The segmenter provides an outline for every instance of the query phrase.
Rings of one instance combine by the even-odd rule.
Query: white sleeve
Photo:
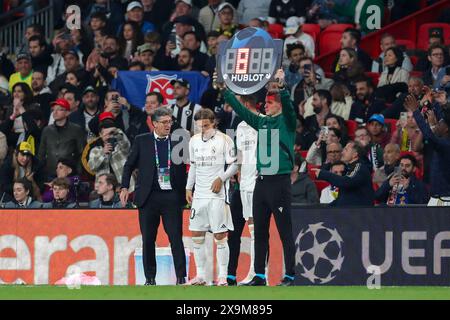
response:
[[[187,190],[192,190],[194,186],[195,182],[196,172],[196,167],[195,163],[191,163],[188,174],[186,189]]]
[[[238,172],[239,167],[237,163],[238,162],[235,162],[230,165],[229,165],[227,169],[224,173],[219,176],[223,183],[229,179],[233,176]]]

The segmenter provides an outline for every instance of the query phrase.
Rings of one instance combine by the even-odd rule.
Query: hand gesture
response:
[[[427,113],[428,124],[431,126],[436,126],[438,123],[436,116],[433,110],[429,109],[431,110],[427,110],[426,115]]]
[[[128,189],[124,188],[122,188],[120,194],[120,200],[123,207],[125,207],[128,201],[129,197],[129,193]]]
[[[283,70],[284,69],[278,69],[275,74],[274,78],[277,80],[279,88],[280,87],[284,87],[285,83],[285,74]]]
[[[107,155],[111,154],[113,150],[113,148],[111,144],[109,143],[105,143],[103,149],[104,154]]]
[[[189,205],[191,205],[192,204],[193,196],[192,190],[186,190],[186,200]]]
[[[395,185],[399,184],[401,179],[402,178],[398,175],[394,175],[390,178],[389,183],[389,184],[392,188]]]
[[[441,85],[443,86],[447,85],[450,81],[450,75],[445,75],[441,81]]]
[[[121,96],[118,101],[119,103],[120,104],[127,107],[128,110],[130,110],[130,106],[131,107],[126,98]]]
[[[213,82],[213,88],[217,90],[221,90],[225,89],[225,84],[223,83],[219,83],[218,80],[218,74],[216,70],[213,74],[212,78]]]
[[[447,95],[446,91],[437,91],[439,92],[434,92],[433,95],[434,100],[441,105],[445,105],[447,102]]]
[[[220,178],[216,178],[212,184],[211,187],[211,191],[214,193],[218,194],[220,191],[222,187],[223,183],[223,182]]]
[[[412,95],[408,95],[405,99],[404,105],[407,110],[413,112],[418,109],[419,105],[419,104],[416,98]]]

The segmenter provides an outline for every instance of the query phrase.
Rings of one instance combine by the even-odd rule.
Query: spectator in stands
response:
[[[83,91],[82,98],[82,103],[80,107],[75,111],[71,113],[69,117],[69,121],[76,124],[85,130],[89,141],[91,139],[95,136],[90,130],[89,127],[89,122],[96,116],[100,113],[99,102],[99,97],[96,91],[93,86],[89,86]]]
[[[144,69],[142,70],[149,71],[159,71],[158,69],[153,66],[153,64],[155,56],[155,52],[152,48],[152,47],[149,43],[145,43],[137,48],[137,57],[138,61],[142,63],[144,65]]]
[[[224,34],[230,37],[232,37],[238,30],[238,25],[234,23],[234,17],[237,16],[236,13],[235,8],[231,4],[227,2],[223,2],[223,3],[219,5],[218,10],[219,23],[219,27],[214,30],[220,33],[220,34]]]
[[[422,77],[423,81],[426,86],[435,87],[439,87],[440,83],[439,74],[445,73],[444,62],[445,51],[446,51],[444,47],[440,45],[431,45],[428,51],[428,59],[430,62],[430,67],[424,73]]]
[[[208,59],[208,55],[200,51],[201,44],[201,40],[195,31],[189,31],[184,34],[183,38],[182,47],[190,50],[193,55],[193,60],[192,69],[198,71],[204,71],[205,69],[206,63]]]
[[[189,131],[192,135],[197,132],[197,127],[194,119],[194,115],[203,107],[189,100],[190,86],[189,82],[183,79],[178,79],[176,80],[172,80],[171,83],[174,88],[174,98],[176,99],[176,103],[171,106],[175,120],[181,127]]]
[[[139,134],[148,132],[148,128],[146,124],[146,115],[142,110],[142,109],[132,105],[123,97],[120,94],[117,90],[110,89],[105,96],[103,112],[111,112],[114,116],[114,120],[116,127],[123,131],[126,134],[129,141],[134,141],[135,136]],[[97,136],[99,135],[99,115],[96,115],[89,123],[89,128],[91,132]]]
[[[286,75],[286,83],[289,89],[291,89],[298,83],[302,80],[302,76],[299,71],[301,59],[305,56],[305,49],[302,43],[294,43],[286,45],[286,54],[289,62],[289,66],[283,67]]]
[[[52,55],[53,60],[53,64],[48,68],[47,73],[47,83],[51,84],[55,79],[66,71],[65,67],[65,63],[63,58],[64,54],[73,48],[74,44],[72,40],[72,36],[70,34],[67,30],[62,30],[55,35],[52,41],[52,44],[55,49]],[[80,59],[78,56],[78,62]]]
[[[351,108],[349,119],[357,122],[361,124],[366,123],[371,116],[375,114],[380,114],[386,109],[384,102],[377,98],[374,93],[375,89],[371,78],[365,77],[355,79],[355,88],[356,86],[355,100]]]
[[[338,71],[335,72],[332,79],[336,82],[344,83],[353,93],[354,91],[354,81],[364,75],[364,70],[358,58],[358,54],[354,49],[350,48],[341,49],[337,66],[338,66]]]
[[[318,193],[316,187],[314,183],[306,172],[301,172],[301,168],[304,161],[300,155],[295,155],[295,164],[293,169],[291,173],[291,188],[292,198],[291,202],[297,204],[301,204],[310,205],[319,203],[319,198]]]
[[[330,164],[340,159],[340,155],[342,150],[340,143],[341,139],[341,132],[334,128],[329,128],[325,130],[321,130],[319,137],[316,142],[313,143],[309,149],[306,157],[306,161],[310,164],[321,166],[327,164],[326,168],[328,168]]]
[[[343,32],[341,39],[341,49],[348,48],[353,49],[356,53],[357,59],[353,59],[360,62],[363,68],[363,71],[367,71],[371,70],[372,63],[372,59],[366,52],[362,50],[359,46],[361,39],[361,33],[359,30],[352,28],[348,28]],[[339,71],[340,68],[338,63],[340,59],[340,55],[336,57],[332,70]]]
[[[330,108],[332,99],[330,92],[326,90],[317,90],[313,95],[312,103],[313,107],[314,115],[305,118],[305,125],[306,129],[312,133],[313,135],[318,136],[321,129],[321,127],[325,125],[325,120],[328,115],[331,114]]]
[[[203,7],[199,12],[199,15],[198,20],[202,25],[207,33],[218,28],[219,26],[219,19],[217,15],[218,11],[218,8],[221,2],[221,0],[208,0],[208,4]]]
[[[101,34],[101,31],[105,30],[106,26],[107,28],[108,19],[105,13],[103,12],[96,12],[91,15],[89,19],[86,19],[90,22],[88,23],[89,27],[89,31],[92,32],[92,38],[93,40]]]
[[[272,0],[270,4],[268,22],[272,24],[275,23],[285,25],[288,18],[292,16],[305,17],[307,12],[307,8],[310,4],[310,0],[305,1],[285,0]]]
[[[340,141],[341,145],[346,145],[349,139],[348,140],[347,128],[345,120],[341,117],[333,114],[329,114],[325,119],[325,125],[329,128],[334,128],[340,131],[341,133],[341,139]]]
[[[33,199],[32,190],[32,184],[28,179],[24,178],[19,178],[14,181],[13,190],[14,200],[6,203],[3,207],[6,209],[26,209],[24,208],[37,209],[42,208],[42,203]]]
[[[423,137],[411,112],[405,112],[399,120],[398,120],[396,125],[397,129],[392,135],[391,139],[391,143],[399,144],[401,152],[405,151],[422,152],[424,144],[423,143]]]
[[[415,176],[415,172],[417,169],[417,161],[414,156],[407,154],[400,157],[400,166],[398,172],[391,174],[375,193],[375,199],[385,204],[392,205],[424,204],[428,204],[429,198],[428,191],[424,183]]]
[[[182,48],[176,58],[176,65],[174,69],[175,70],[186,72],[187,71],[194,71],[193,66],[194,62],[194,58],[193,53],[192,51],[186,48]]]
[[[229,40],[229,38],[223,35],[221,35],[216,31],[212,31],[208,34],[207,38],[208,48],[207,55],[208,53],[209,57],[206,63],[205,70],[208,74],[208,76],[212,77],[215,71],[216,65],[216,56],[218,49],[218,45],[220,41]]]
[[[145,106],[144,105],[144,110],[147,115],[147,124],[149,128],[149,129],[152,133],[154,129],[154,125],[151,119],[151,117],[158,108],[163,106],[164,99],[162,95],[158,92],[149,92],[146,97]]]
[[[89,75],[86,71],[82,66],[80,62],[78,53],[74,50],[69,50],[63,54],[65,71],[55,78],[49,85],[49,86],[53,93],[57,92],[62,85],[66,82],[68,72],[72,72],[77,73],[78,79],[83,79],[82,83],[84,84],[90,82],[91,82]]]
[[[406,92],[408,87],[407,85],[409,78],[409,72],[402,68],[403,60],[404,59],[403,52],[398,47],[392,47],[387,49],[385,55],[384,63],[387,68],[381,75],[376,93],[377,97],[382,98],[386,101],[391,103],[397,98],[399,94]]]
[[[131,147],[130,142],[122,130],[116,127],[114,120],[114,115],[110,112],[105,112],[100,115],[100,122],[99,129],[101,141],[98,146],[94,147],[90,151],[88,164],[90,168],[96,175],[96,181],[101,174],[108,173],[114,174],[119,184],[122,180],[122,170],[125,163]],[[131,189],[134,190],[134,183],[133,181]]]
[[[96,190],[99,198],[89,203],[89,208],[110,209],[114,209],[123,208],[118,194],[116,191],[119,185],[115,175],[113,174],[105,174],[98,175]]]
[[[297,116],[296,136],[294,148],[296,153],[298,153],[302,150],[308,150],[317,138],[317,137],[305,128],[304,123],[305,125],[305,119],[301,116]]]
[[[81,81],[78,74],[76,72],[70,71],[71,72],[67,72],[66,77],[65,83],[68,83],[78,88],[76,89],[79,89],[80,85],[80,81]]]
[[[133,22],[137,23],[140,28],[143,35],[144,35],[150,32],[155,31],[155,27],[151,22],[147,21],[144,20],[144,11],[141,2],[137,1],[132,1],[127,5],[126,12],[126,18],[127,22]],[[122,31],[124,28],[125,24],[121,24],[118,30],[118,34],[122,33]]]
[[[129,61],[132,60],[137,50],[137,47],[143,44],[144,38],[139,26],[136,22],[128,21],[123,24],[122,30],[119,36],[119,41],[121,56]]]
[[[379,144],[384,148],[389,142],[390,140],[390,133],[389,133],[385,123],[384,116],[380,114],[374,114],[374,115],[370,117],[367,123],[367,127],[370,134],[372,143]]]
[[[299,62],[299,69],[298,71],[303,79],[296,85],[292,89],[291,95],[294,101],[294,105],[299,106],[296,109],[296,113],[305,117],[313,114],[312,99],[313,93],[317,90],[329,90],[333,84],[333,80],[326,78],[321,69],[313,63],[312,59],[308,57],[302,57]]]
[[[86,138],[84,130],[79,126],[68,121],[68,117],[70,113],[70,105],[68,101],[64,99],[58,99],[50,105],[54,108],[52,113],[55,123],[44,128],[42,133],[38,156],[41,161],[45,162],[45,177],[49,177],[52,173],[57,164],[58,159],[63,158],[80,159],[86,142]]]
[[[384,33],[381,38],[380,43],[381,52],[378,59],[373,60],[372,67],[371,71],[375,73],[381,73],[388,67],[384,64],[384,60],[387,49],[397,46],[395,37],[388,33]],[[411,61],[408,55],[404,51],[403,56],[402,68],[409,72],[413,71],[413,66]]]
[[[249,25],[251,20],[257,17],[267,17],[269,13],[269,8],[271,0],[253,1],[255,0],[239,0],[239,4],[237,9],[238,23],[242,25]]]
[[[52,182],[55,178],[67,178],[70,183],[70,188],[68,197],[69,201],[74,202],[76,197],[75,196],[75,183],[80,181],[80,177],[77,173],[77,166],[75,162],[70,159],[60,158],[62,159],[58,159],[56,168],[55,173],[50,178],[48,183],[45,183],[45,190],[42,196],[42,201],[45,203],[51,202],[54,200],[52,188],[53,187]]]
[[[28,25],[25,30],[23,43],[16,49],[16,55],[23,53],[29,52],[29,42],[30,38],[34,36],[45,37],[45,33],[44,28],[41,24],[35,23]]]
[[[338,82],[332,85],[330,89],[330,93],[332,97],[332,101],[331,110],[332,114],[336,115],[343,118],[344,120],[348,120],[350,115],[351,109],[353,102],[353,98],[349,88],[348,88],[346,84]]]
[[[405,112],[407,111],[404,106],[405,98],[409,95],[415,95],[413,96],[420,101],[423,95],[424,84],[422,79],[418,77],[411,77],[408,82],[408,93],[404,93],[399,96],[390,107],[385,109],[382,113],[386,119],[399,119],[401,112]]]
[[[383,154],[383,158],[384,164],[382,168],[375,169],[373,177],[373,182],[379,186],[394,172],[395,168],[399,166],[400,152],[400,148],[398,144],[390,143],[385,146]]]
[[[447,95],[450,95],[450,65],[445,66],[447,67],[441,69],[438,74],[436,82],[435,89],[443,91],[446,91]]]
[[[34,70],[32,77],[32,82],[31,87],[33,91],[33,96],[32,103],[38,107],[42,113],[43,120],[44,120],[43,124],[46,125],[50,117],[50,105],[51,101],[54,101],[54,96],[51,92],[50,88],[47,85],[46,80],[45,80],[47,76],[46,71],[47,69],[43,70]]]
[[[340,176],[325,170],[317,169],[312,169],[318,179],[327,181],[339,188],[339,195],[332,205],[341,207],[344,206],[372,206],[374,195],[370,172],[367,166],[360,160],[365,157],[365,148],[353,141],[350,141],[342,151],[342,160],[347,166],[347,171],[345,176]]]
[[[338,188],[334,186],[330,185],[328,186],[322,190],[320,198],[320,203],[323,204],[327,204],[331,203],[337,199],[339,192],[339,188]],[[343,176],[345,172],[345,168],[346,166],[344,162],[340,161],[337,161],[332,164],[331,165],[330,171],[331,173],[336,175]]]
[[[94,47],[94,43],[88,35],[87,29],[82,24],[80,29],[74,29],[70,30],[70,32],[72,39],[73,45],[74,43],[73,49],[79,54],[80,58],[80,60],[84,66],[86,62],[88,57],[92,51]]]
[[[419,108],[419,104],[414,97],[408,96],[405,101],[405,107],[412,112],[415,119],[427,143],[433,151],[430,167],[430,179],[431,185],[430,192],[431,198],[428,205],[433,206],[441,206],[443,205],[450,206],[450,169],[449,165],[450,157],[450,140],[449,136],[450,120],[450,109],[446,108],[442,110],[439,103],[433,105],[434,112],[437,121],[430,126],[426,122]]]
[[[16,68],[17,72],[12,74],[9,79],[9,90],[12,94],[14,85],[22,82],[27,84],[31,89],[32,75],[32,70],[31,57],[26,53],[22,53],[17,55],[16,64]]]
[[[5,76],[6,80],[10,79],[11,75],[15,72],[15,67],[12,61],[8,58],[7,53],[6,53],[2,44],[0,44],[0,75]]]
[[[69,197],[70,187],[70,183],[69,179],[65,178],[55,178],[52,182],[53,197],[54,197],[53,201],[48,203],[43,204],[42,208],[47,209],[71,209],[77,207],[76,203],[70,201]]]
[[[381,167],[384,165],[383,158],[383,148],[378,144],[371,142],[371,136],[367,127],[360,126],[356,129],[355,134],[355,141],[365,148],[366,152],[366,156],[362,160],[368,167],[371,172],[376,169]]]
[[[39,69],[43,70],[47,70],[49,66],[53,64],[53,59],[49,50],[47,50],[47,44],[45,40],[42,36],[32,36],[29,40],[29,53],[31,56],[31,61],[33,70]]]
[[[44,181],[43,168],[40,161],[36,158],[31,145],[26,142],[21,142],[15,149],[12,155],[7,158],[0,169],[0,180],[1,182],[0,189],[2,193],[4,192],[9,195],[13,195],[13,181],[23,178],[27,179],[31,183],[30,193],[33,198],[37,200],[41,200],[41,192],[44,186]]]
[[[287,37],[284,42],[284,52],[287,53],[287,44],[300,43],[304,45],[306,55],[314,59],[315,55],[315,43],[313,38],[309,34],[302,32],[302,26],[305,20],[295,16],[291,16],[286,22],[285,34]]]
[[[425,72],[431,68],[431,61],[429,57],[429,50],[433,47],[442,46],[440,47],[445,47],[443,32],[442,28],[433,28],[429,30],[429,39],[428,48],[426,52],[420,52],[421,50],[417,53],[420,57],[415,67],[415,71]],[[448,52],[444,52],[444,63],[445,65],[450,63],[450,56]]]
[[[89,7],[86,11],[86,15],[85,22],[89,21],[98,14],[102,14],[109,17],[108,20],[109,24],[113,27],[114,33],[118,25],[122,23],[124,19],[124,11],[122,3],[113,1],[97,0],[93,1],[90,1]]]

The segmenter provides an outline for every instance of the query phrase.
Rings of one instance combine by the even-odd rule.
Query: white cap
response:
[[[178,0],[174,3],[177,4],[178,2],[182,2],[190,6],[190,7],[194,6],[192,4],[192,0]]]
[[[223,2],[223,3],[219,5],[218,10],[218,12],[222,11],[225,7],[230,7],[234,12],[235,10],[235,9],[233,5],[227,2]]]
[[[294,16],[292,16],[288,18],[286,22],[285,35],[290,35],[295,34],[298,30],[299,26],[300,26],[305,23],[305,19],[300,17]]]
[[[129,3],[126,10],[127,12],[132,10],[136,8],[140,8],[143,9],[143,4],[142,6],[141,2],[137,1],[131,1],[133,2]]]

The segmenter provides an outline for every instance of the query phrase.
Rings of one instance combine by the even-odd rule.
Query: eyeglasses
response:
[[[173,123],[173,121],[171,120],[166,120],[164,121],[157,121],[157,122],[162,124],[165,125],[172,125]]]
[[[361,134],[359,135],[355,135],[356,138],[360,138],[365,137],[370,135],[366,134]]]

